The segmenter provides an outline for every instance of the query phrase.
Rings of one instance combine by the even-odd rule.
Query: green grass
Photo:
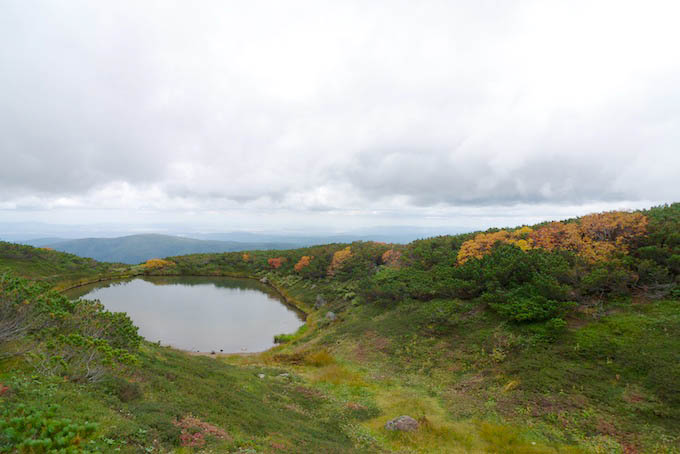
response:
[[[141,363],[93,385],[42,374],[20,357],[6,357],[0,364],[0,402],[6,411],[16,411],[20,403],[37,410],[55,402],[59,407],[58,421],[95,422],[98,429],[82,443],[104,452],[197,452],[201,449],[181,446],[190,437],[206,437],[205,452],[290,452],[511,453],[680,454],[680,305],[678,289],[678,204],[651,213],[650,232],[628,255],[597,267],[598,291],[583,283],[594,277],[591,264],[553,254],[564,292],[548,317],[510,317],[499,308],[511,292],[518,309],[537,308],[543,292],[556,293],[556,286],[538,278],[526,281],[526,272],[543,271],[544,265],[528,267],[527,255],[511,248],[492,253],[482,267],[454,268],[458,248],[470,235],[420,240],[404,247],[358,242],[351,245],[353,256],[332,278],[326,274],[334,253],[347,245],[330,245],[287,251],[254,251],[244,258],[242,253],[202,254],[171,258],[174,266],[150,270],[97,263],[66,254],[0,243],[0,267],[61,287],[123,273],[217,275],[264,278],[293,305],[309,313],[305,325],[295,333],[280,336],[284,343],[261,355],[194,356],[146,343],[136,353]],[[415,433],[386,432],[385,422],[404,413],[420,420],[421,428]],[[396,247],[404,260],[393,266],[383,263],[382,253]],[[2,348],[9,352],[18,346],[45,347],[45,342],[27,338]],[[302,255],[315,257],[301,273],[292,268]],[[279,258],[282,266],[274,270],[267,259]],[[520,292],[515,278],[532,283]],[[334,322],[325,317],[328,310],[337,314]],[[314,309],[319,298],[326,304]]]
[[[230,437],[226,440],[212,440],[208,445],[217,452],[236,452],[240,449],[251,448],[259,452],[334,452],[354,452],[351,441],[341,427],[353,418],[318,391],[309,389],[298,377],[279,377],[285,370],[263,366],[240,367],[207,357],[192,356],[166,348],[147,344],[140,350],[141,368],[126,380],[138,389],[138,393],[121,393],[121,385],[106,382],[96,385],[77,384],[56,378],[49,378],[18,371],[16,361],[0,363],[0,382],[10,388],[1,399],[4,406],[15,406],[20,403],[35,407],[42,407],[48,402],[58,404],[60,417],[98,423],[98,430],[91,440],[100,450],[112,446],[123,452],[141,452],[150,447],[155,447],[156,451],[167,452],[179,445],[180,430],[174,423],[190,415],[224,430]]]
[[[509,430],[521,439],[527,439],[564,453],[570,447],[588,452],[621,452],[625,449],[641,452],[678,453],[680,418],[679,394],[680,302],[676,300],[646,301],[637,305],[624,301],[613,303],[596,319],[576,318],[570,321],[571,327],[553,342],[546,339],[539,325],[513,325],[469,302],[440,300],[423,303],[407,302],[387,308],[364,306],[348,309],[342,323],[319,329],[318,341],[343,360],[347,367],[359,371],[366,382],[370,383],[384,415],[369,428],[373,434],[381,434],[380,427],[386,420],[410,409],[413,417],[425,416],[443,431],[433,438],[443,443],[462,430],[458,425],[473,425],[467,444],[484,452],[484,435],[474,421],[486,421],[501,432]],[[530,443],[519,450],[497,452],[536,452]],[[410,446],[406,438],[394,446]],[[399,395],[405,390],[408,397],[400,400]],[[495,437],[492,444],[510,435]]]
[[[104,263],[90,259],[42,248],[37,248],[12,243],[0,242],[0,271],[10,271],[15,275],[56,285],[58,284],[64,287],[82,282],[93,281],[102,278],[108,278],[113,275],[123,275],[130,272],[128,267],[122,264]]]

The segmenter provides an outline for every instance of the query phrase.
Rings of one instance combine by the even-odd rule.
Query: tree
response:
[[[268,262],[269,266],[273,268],[273,269],[277,269],[283,265],[287,260],[285,257],[277,257],[275,258],[269,258],[267,262]]]
[[[331,262],[326,273],[330,276],[334,276],[337,271],[342,268],[343,264],[352,257],[351,247],[347,245],[347,247],[338,251],[334,252]]]
[[[311,261],[313,258],[313,256],[302,256],[300,260],[298,261],[294,267],[295,272],[299,272],[301,271],[306,267],[310,265]]]

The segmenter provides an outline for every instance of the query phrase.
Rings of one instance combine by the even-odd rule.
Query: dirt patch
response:
[[[321,399],[325,397],[323,393],[320,391],[302,386],[298,386],[294,388],[294,391],[307,397],[312,398]]]
[[[375,352],[387,353],[392,343],[391,339],[380,335],[374,331],[367,331],[362,335],[354,349],[354,356],[358,362],[365,362],[371,359]]]
[[[350,409],[355,411],[364,410],[366,407],[358,403],[354,402],[347,402],[346,405],[346,407]]]

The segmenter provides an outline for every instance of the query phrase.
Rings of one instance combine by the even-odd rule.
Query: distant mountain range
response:
[[[158,258],[195,253],[213,253],[246,250],[271,249],[285,249],[299,247],[300,244],[280,242],[248,242],[204,240],[157,234],[142,234],[111,238],[89,238],[70,240],[65,240],[57,238],[41,238],[22,242],[37,247],[48,247],[59,251],[71,253],[79,256],[93,258],[100,261],[134,264],[146,261],[151,258]]]
[[[48,247],[56,250],[102,261],[132,264],[140,263],[151,258],[158,258],[195,253],[208,253],[229,252],[245,250],[288,249],[331,243],[349,243],[353,241],[379,241],[389,243],[408,243],[416,239],[430,237],[445,233],[461,233],[464,229],[456,228],[424,228],[404,226],[376,227],[343,233],[334,234],[313,233],[245,232],[241,231],[222,233],[173,232],[173,235],[149,233],[127,235],[95,232],[91,232],[92,237],[79,239],[76,235],[84,233],[75,229],[69,230],[62,226],[55,227],[47,225],[29,224],[24,225],[0,224],[0,240],[20,243],[38,247]],[[43,236],[36,234],[42,230]]]

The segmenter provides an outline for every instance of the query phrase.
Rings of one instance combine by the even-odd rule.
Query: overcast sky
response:
[[[5,0],[0,5],[0,221],[40,221],[79,224],[113,222],[136,226],[162,221],[220,230],[316,227],[334,230],[369,225],[424,225],[482,227],[566,217],[613,208],[637,208],[680,199],[680,1],[643,1],[320,1],[55,1]]]

